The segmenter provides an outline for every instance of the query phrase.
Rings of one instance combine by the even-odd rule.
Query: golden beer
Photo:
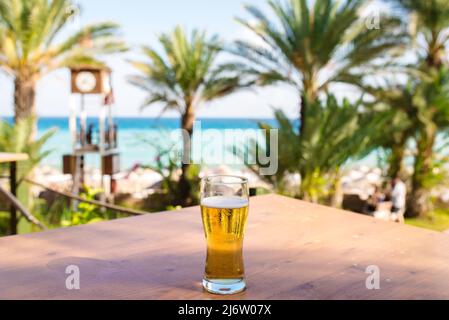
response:
[[[244,275],[243,248],[244,232],[248,215],[249,203],[248,199],[237,197],[214,196],[202,200],[201,205],[202,218],[207,242],[207,255],[204,281],[206,289],[214,293],[226,294],[227,289],[231,293],[239,292],[245,289]],[[212,286],[219,287],[220,292],[215,292],[207,286]]]

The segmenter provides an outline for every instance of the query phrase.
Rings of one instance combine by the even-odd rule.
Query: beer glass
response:
[[[207,244],[207,256],[203,286],[208,292],[216,294],[234,294],[244,291],[246,287],[244,271],[243,256],[243,246],[244,232],[247,220],[249,208],[249,200],[248,181],[244,178],[233,176],[210,176],[202,180],[201,193],[201,208],[202,218]]]

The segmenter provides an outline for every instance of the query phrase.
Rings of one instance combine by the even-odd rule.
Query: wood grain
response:
[[[12,162],[23,161],[28,160],[28,156],[27,154],[19,153],[4,153],[0,152],[0,163],[7,163]]]
[[[278,196],[270,195],[251,199],[250,215],[245,242],[245,259],[248,287],[245,293],[229,297],[219,297],[203,292],[200,282],[204,268],[205,244],[199,209],[195,207],[175,212],[155,214],[84,226],[0,239],[0,299],[295,299],[449,299],[449,236],[435,232],[375,220],[371,218]],[[65,270],[68,265],[78,265],[81,273],[81,289],[70,291],[65,288]],[[368,275],[365,271],[369,265],[377,265],[381,272],[381,290],[367,290],[365,284]]]

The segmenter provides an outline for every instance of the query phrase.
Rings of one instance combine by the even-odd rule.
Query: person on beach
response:
[[[385,196],[380,187],[376,185],[375,187],[374,185],[374,193],[368,198],[365,209],[366,214],[372,215],[378,210],[379,204],[385,201]]]
[[[406,201],[407,189],[406,185],[398,175],[392,180],[392,187],[391,198],[393,205],[391,213],[391,219],[396,222],[403,223],[404,221],[404,216],[406,208]]]

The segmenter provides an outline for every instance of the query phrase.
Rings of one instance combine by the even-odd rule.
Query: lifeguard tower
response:
[[[73,178],[73,185],[72,192],[79,195],[80,189],[85,182],[85,157],[89,154],[98,154],[100,159],[101,177],[101,186],[107,196],[115,193],[115,182],[113,178],[114,174],[118,173],[120,169],[119,161],[120,157],[118,149],[118,129],[113,120],[112,111],[114,103],[113,91],[111,77],[111,70],[108,68],[97,68],[81,66],[81,67],[71,69],[71,90],[69,124],[69,128],[72,140],[72,153],[63,156],[63,170],[64,174],[71,174]],[[97,122],[93,122],[87,123],[86,95],[98,95],[102,96],[102,100]],[[77,106],[75,96],[80,95],[80,107]]]

